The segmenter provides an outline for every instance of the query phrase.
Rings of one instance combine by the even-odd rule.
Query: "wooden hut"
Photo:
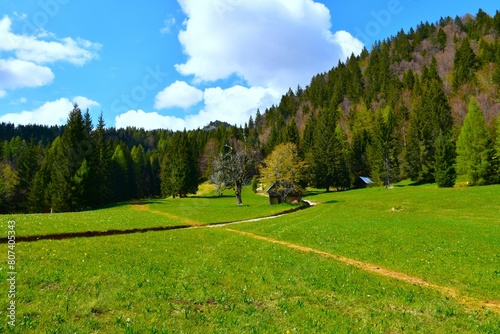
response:
[[[277,189],[276,190],[277,186],[275,182],[272,186],[267,189],[267,193],[269,197],[269,203],[273,205],[274,204],[280,204],[284,201],[282,199],[282,195]],[[299,203],[302,199],[302,192],[293,191],[289,193],[288,193],[285,199],[285,202],[289,203],[293,203],[295,202]]]

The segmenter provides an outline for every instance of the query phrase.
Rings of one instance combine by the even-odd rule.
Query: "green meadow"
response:
[[[16,235],[21,236],[46,235],[53,234],[113,230],[125,230],[166,226],[203,225],[224,222],[231,222],[273,215],[294,208],[290,205],[274,206],[268,205],[268,198],[254,194],[251,189],[245,188],[243,195],[244,205],[238,207],[231,190],[225,191],[223,196],[217,196],[213,191],[186,198],[173,198],[158,200],[146,200],[119,204],[105,209],[72,213],[19,215],[11,215],[1,216],[0,229],[6,231],[8,219],[16,220]]]
[[[16,243],[16,326],[11,332],[56,333],[437,333],[496,333],[500,327],[500,186],[439,189],[433,185],[415,187],[402,184],[391,189],[377,188],[327,193],[312,189],[306,198],[319,204],[311,208],[276,218],[224,226],[202,226],[208,224],[241,220],[270,215],[290,209],[289,205],[269,206],[266,198],[246,190],[243,198],[245,206],[237,207],[233,197],[219,197],[209,193],[188,198],[127,203],[106,209],[82,213],[15,216],[0,216],[4,237],[7,233],[7,221],[15,218],[18,235],[50,234],[78,231],[138,228],[159,226],[196,225],[197,228],[100,237]],[[296,249],[299,246],[369,264],[427,281],[431,286],[415,284],[369,271],[317,253]],[[7,287],[2,282],[0,332],[7,332]],[[0,280],[6,283],[7,269],[3,265]],[[2,244],[3,254],[7,259],[7,244]]]

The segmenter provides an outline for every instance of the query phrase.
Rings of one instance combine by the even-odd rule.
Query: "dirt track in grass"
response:
[[[455,300],[470,309],[485,308],[500,313],[500,302],[492,300],[486,301],[482,301],[468,296],[462,295],[455,289],[430,283],[420,278],[412,276],[399,272],[394,271],[371,264],[344,257],[339,255],[333,254],[312,248],[299,245],[267,237],[260,236],[252,233],[226,228],[225,230],[247,236],[259,240],[281,245],[304,252],[317,254],[353,266],[362,270],[378,274],[387,277],[397,279],[412,284],[427,287]]]

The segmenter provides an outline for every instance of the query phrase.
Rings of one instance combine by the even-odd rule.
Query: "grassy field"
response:
[[[500,327],[500,312],[469,301],[500,302],[500,186],[442,189],[431,186],[403,186],[392,189],[375,188],[336,193],[311,192],[307,198],[320,204],[312,208],[274,219],[226,226],[102,237],[21,242],[16,245],[17,279],[17,324],[15,333],[274,333],[496,333]],[[50,233],[54,231],[120,228],[127,226],[152,226],[179,223],[179,216],[183,224],[231,221],[272,214],[289,206],[269,207],[266,198],[247,193],[243,196],[248,206],[237,207],[232,197],[215,198],[207,195],[190,198],[125,205],[87,213],[14,217],[18,221],[31,221],[18,231],[33,234],[31,227],[39,223],[38,233]],[[370,272],[319,253],[323,252],[381,267],[427,281],[430,287],[410,283]],[[0,310],[5,313],[8,301],[6,292],[0,296]],[[7,281],[6,269],[2,266],[0,281]],[[0,322],[0,332],[6,331],[7,319]],[[442,287],[454,293],[446,293],[432,286]],[[10,217],[1,217],[3,225]],[[104,223],[93,221],[100,216]]]
[[[93,231],[122,230],[163,226],[201,225],[249,219],[272,215],[281,212],[291,209],[291,205],[285,204],[277,206],[269,206],[267,197],[256,195],[247,186],[244,190],[243,197],[244,205],[240,206],[236,205],[235,197],[231,190],[227,190],[223,196],[219,197],[213,192],[208,192],[186,198],[174,198],[138,201],[133,203],[123,203],[109,208],[98,210],[73,213],[20,215],[0,215],[0,230],[6,232],[8,220],[16,220],[16,232],[18,236],[26,236]]]

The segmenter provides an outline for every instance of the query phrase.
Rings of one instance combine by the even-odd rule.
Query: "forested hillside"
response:
[[[215,122],[203,129],[173,133],[167,130],[147,131],[134,128],[122,129],[106,128],[102,116],[95,125],[88,112],[84,113],[75,105],[64,127],[57,127],[0,125],[1,154],[0,169],[0,212],[51,212],[84,210],[130,199],[165,196],[185,196],[196,191],[199,183],[210,179],[221,186],[237,188],[258,175],[262,161],[280,143],[295,143],[300,158],[308,166],[302,184],[328,189],[349,190],[357,176],[370,176],[377,184],[389,186],[393,182],[409,178],[418,183],[436,183],[443,187],[454,186],[457,174],[465,175],[470,185],[500,183],[500,11],[492,16],[480,10],[475,16],[444,18],[435,24],[423,23],[407,32],[401,31],[395,36],[374,45],[370,52],[366,49],[358,56],[353,55],[327,72],[316,75],[307,87],[287,91],[278,105],[257,113],[242,127]]]

